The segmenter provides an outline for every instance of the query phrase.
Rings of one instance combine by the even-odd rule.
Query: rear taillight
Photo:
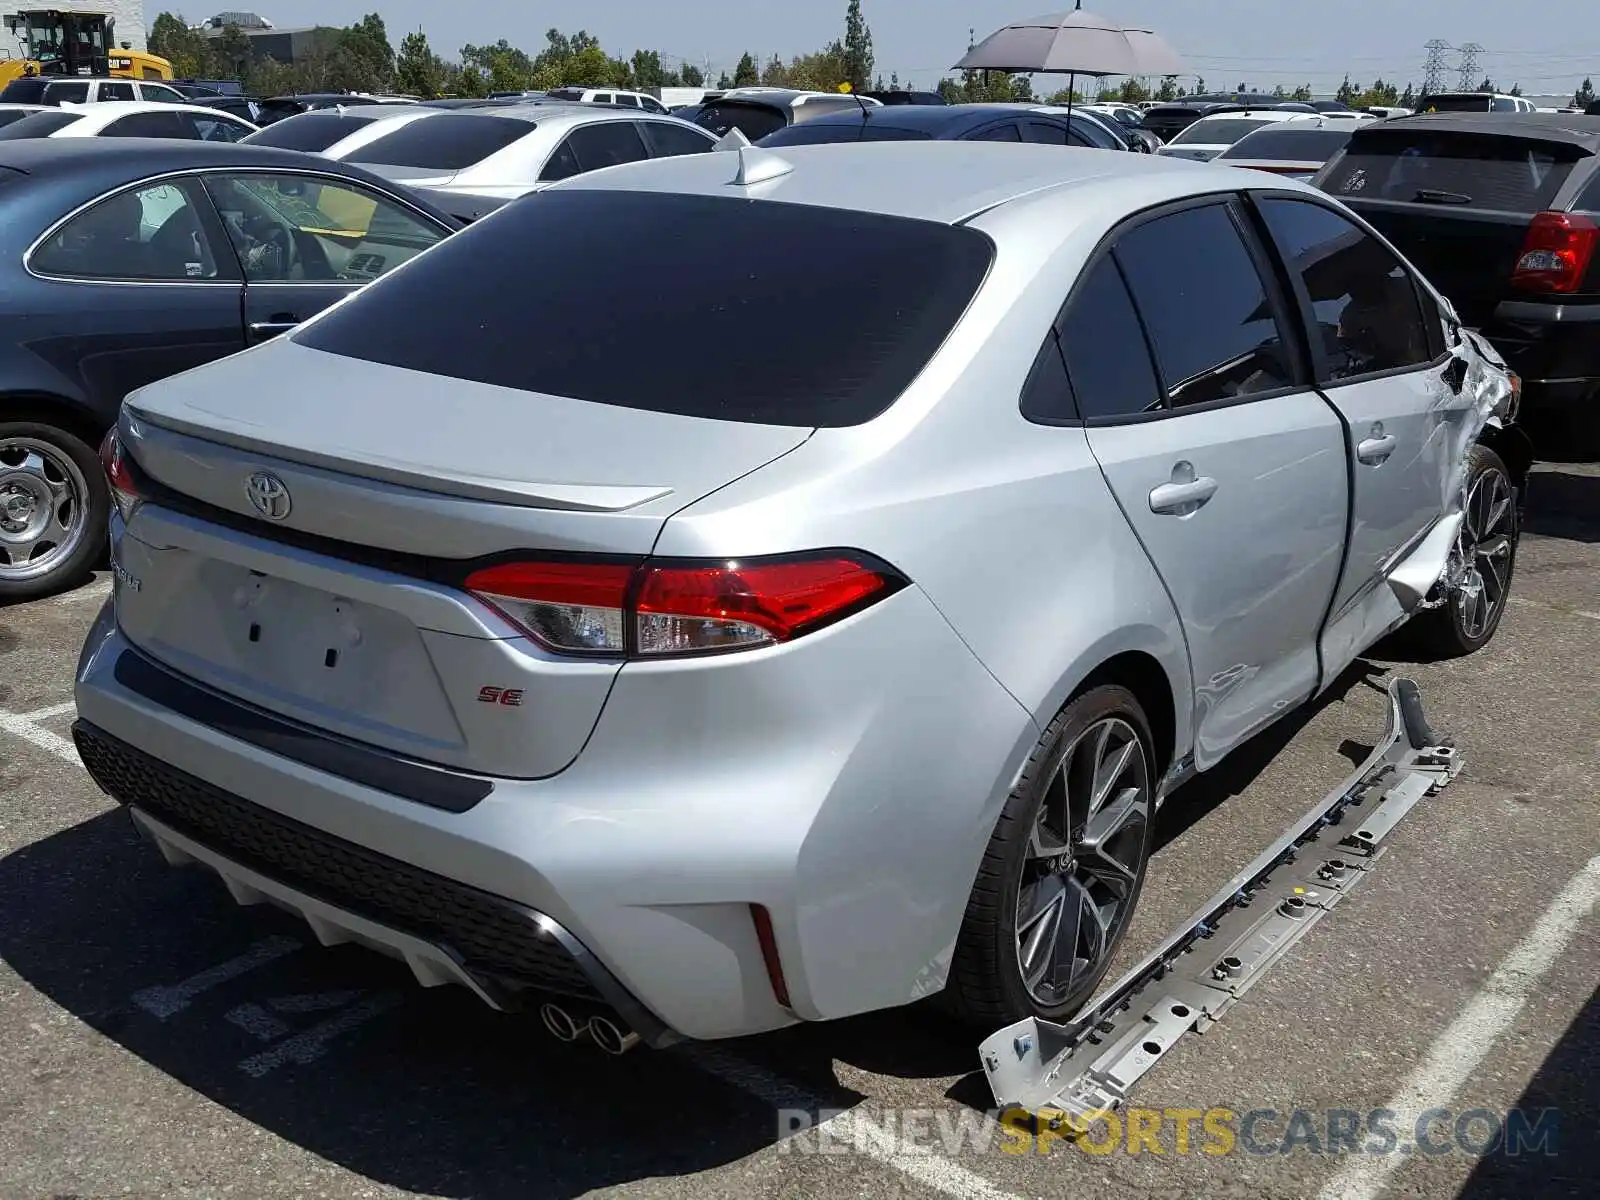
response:
[[[830,551],[799,555],[718,562],[651,560],[641,564],[577,560],[524,561],[496,565],[471,573],[465,588],[549,649],[568,654],[654,658],[736,651],[787,642],[860,611],[904,586],[905,580],[885,564],[854,551]]]
[[[1579,292],[1600,237],[1600,228],[1592,218],[1578,214],[1546,212],[1535,216],[1530,225],[1511,280],[1512,286],[1522,290],[1561,294]]]
[[[100,449],[100,460],[107,479],[112,498],[124,520],[129,520],[141,499],[128,457],[117,436],[117,432],[114,426],[103,440]]]

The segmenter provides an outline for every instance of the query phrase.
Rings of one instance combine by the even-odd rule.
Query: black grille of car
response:
[[[516,984],[570,997],[595,998],[595,990],[567,951],[510,902],[344,840],[250,802],[163,763],[80,720],[72,730],[81,758],[98,785],[119,802],[135,806],[225,857],[333,905],[449,948],[471,968]]]

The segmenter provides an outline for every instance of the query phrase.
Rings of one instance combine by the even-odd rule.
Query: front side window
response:
[[[640,129],[649,147],[653,157],[666,157],[707,152],[715,145],[713,138],[695,129],[675,123],[650,121],[641,123]]]
[[[1147,331],[1172,407],[1184,407],[1276,390],[1294,382],[1286,342],[1254,259],[1225,203],[1216,203],[1155,217],[1124,234],[1115,243],[1115,252]]]
[[[441,240],[445,233],[391,200],[352,185],[311,176],[283,174],[219,174],[207,178],[207,186],[250,282],[365,282],[375,279]]]
[[[1285,263],[1304,283],[1314,314],[1313,343],[1323,349],[1325,381],[1335,382],[1361,375],[1427,365],[1434,356],[1410,272],[1385,246],[1343,216],[1317,204],[1277,198],[1260,201],[1261,211]]]
[[[250,134],[251,130],[247,125],[227,117],[197,114],[180,114],[181,118],[193,128],[195,137],[203,141],[238,142]]]
[[[188,281],[218,278],[223,272],[200,215],[202,204],[187,182],[163,182],[113,194],[71,220],[39,246],[31,260],[32,269],[44,274],[86,279],[156,281]]]
[[[53,83],[46,89],[46,102],[50,104],[72,103],[79,104],[87,102],[90,86],[88,82],[71,82]]]
[[[187,101],[187,97],[175,89],[143,81],[140,86],[144,99],[172,103],[182,103]]]

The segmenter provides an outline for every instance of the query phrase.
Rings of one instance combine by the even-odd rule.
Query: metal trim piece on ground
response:
[[[1068,1024],[1028,1018],[1000,1030],[981,1043],[980,1056],[995,1099],[1001,1109],[1024,1109],[1055,1128],[1068,1121],[1082,1123],[1121,1107],[1133,1085],[1155,1066],[1185,1032],[1204,1032],[1313,926],[1367,876],[1386,849],[1381,842],[1417,803],[1451,783],[1463,765],[1451,744],[1428,728],[1415,682],[1401,678],[1390,683],[1388,725],[1384,738],[1354,773],[1239,873],[1153,952]]]

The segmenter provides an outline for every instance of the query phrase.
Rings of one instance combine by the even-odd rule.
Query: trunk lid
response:
[[[557,773],[574,759],[592,730],[619,664],[551,655],[461,588],[466,561],[492,555],[577,551],[643,558],[670,514],[805,442],[810,429],[734,423],[595,404],[425,374],[305,348],[285,338],[132,394],[119,424],[124,445],[150,486],[152,500],[134,513],[118,551],[118,572],[139,582],[118,588],[117,617],[129,640],[154,658],[213,689],[312,727],[421,760],[496,775],[531,778]],[[273,481],[266,493],[250,484],[265,474]]]
[[[1377,123],[1354,132],[1345,152],[1330,162],[1320,178],[1320,188],[1349,205],[1389,238],[1455,306],[1466,324],[1480,328],[1491,319],[1498,303],[1507,296],[1509,282],[1534,215],[1551,209],[1577,161],[1591,152],[1562,130],[1506,122],[1507,129],[1452,127],[1452,118]]]

